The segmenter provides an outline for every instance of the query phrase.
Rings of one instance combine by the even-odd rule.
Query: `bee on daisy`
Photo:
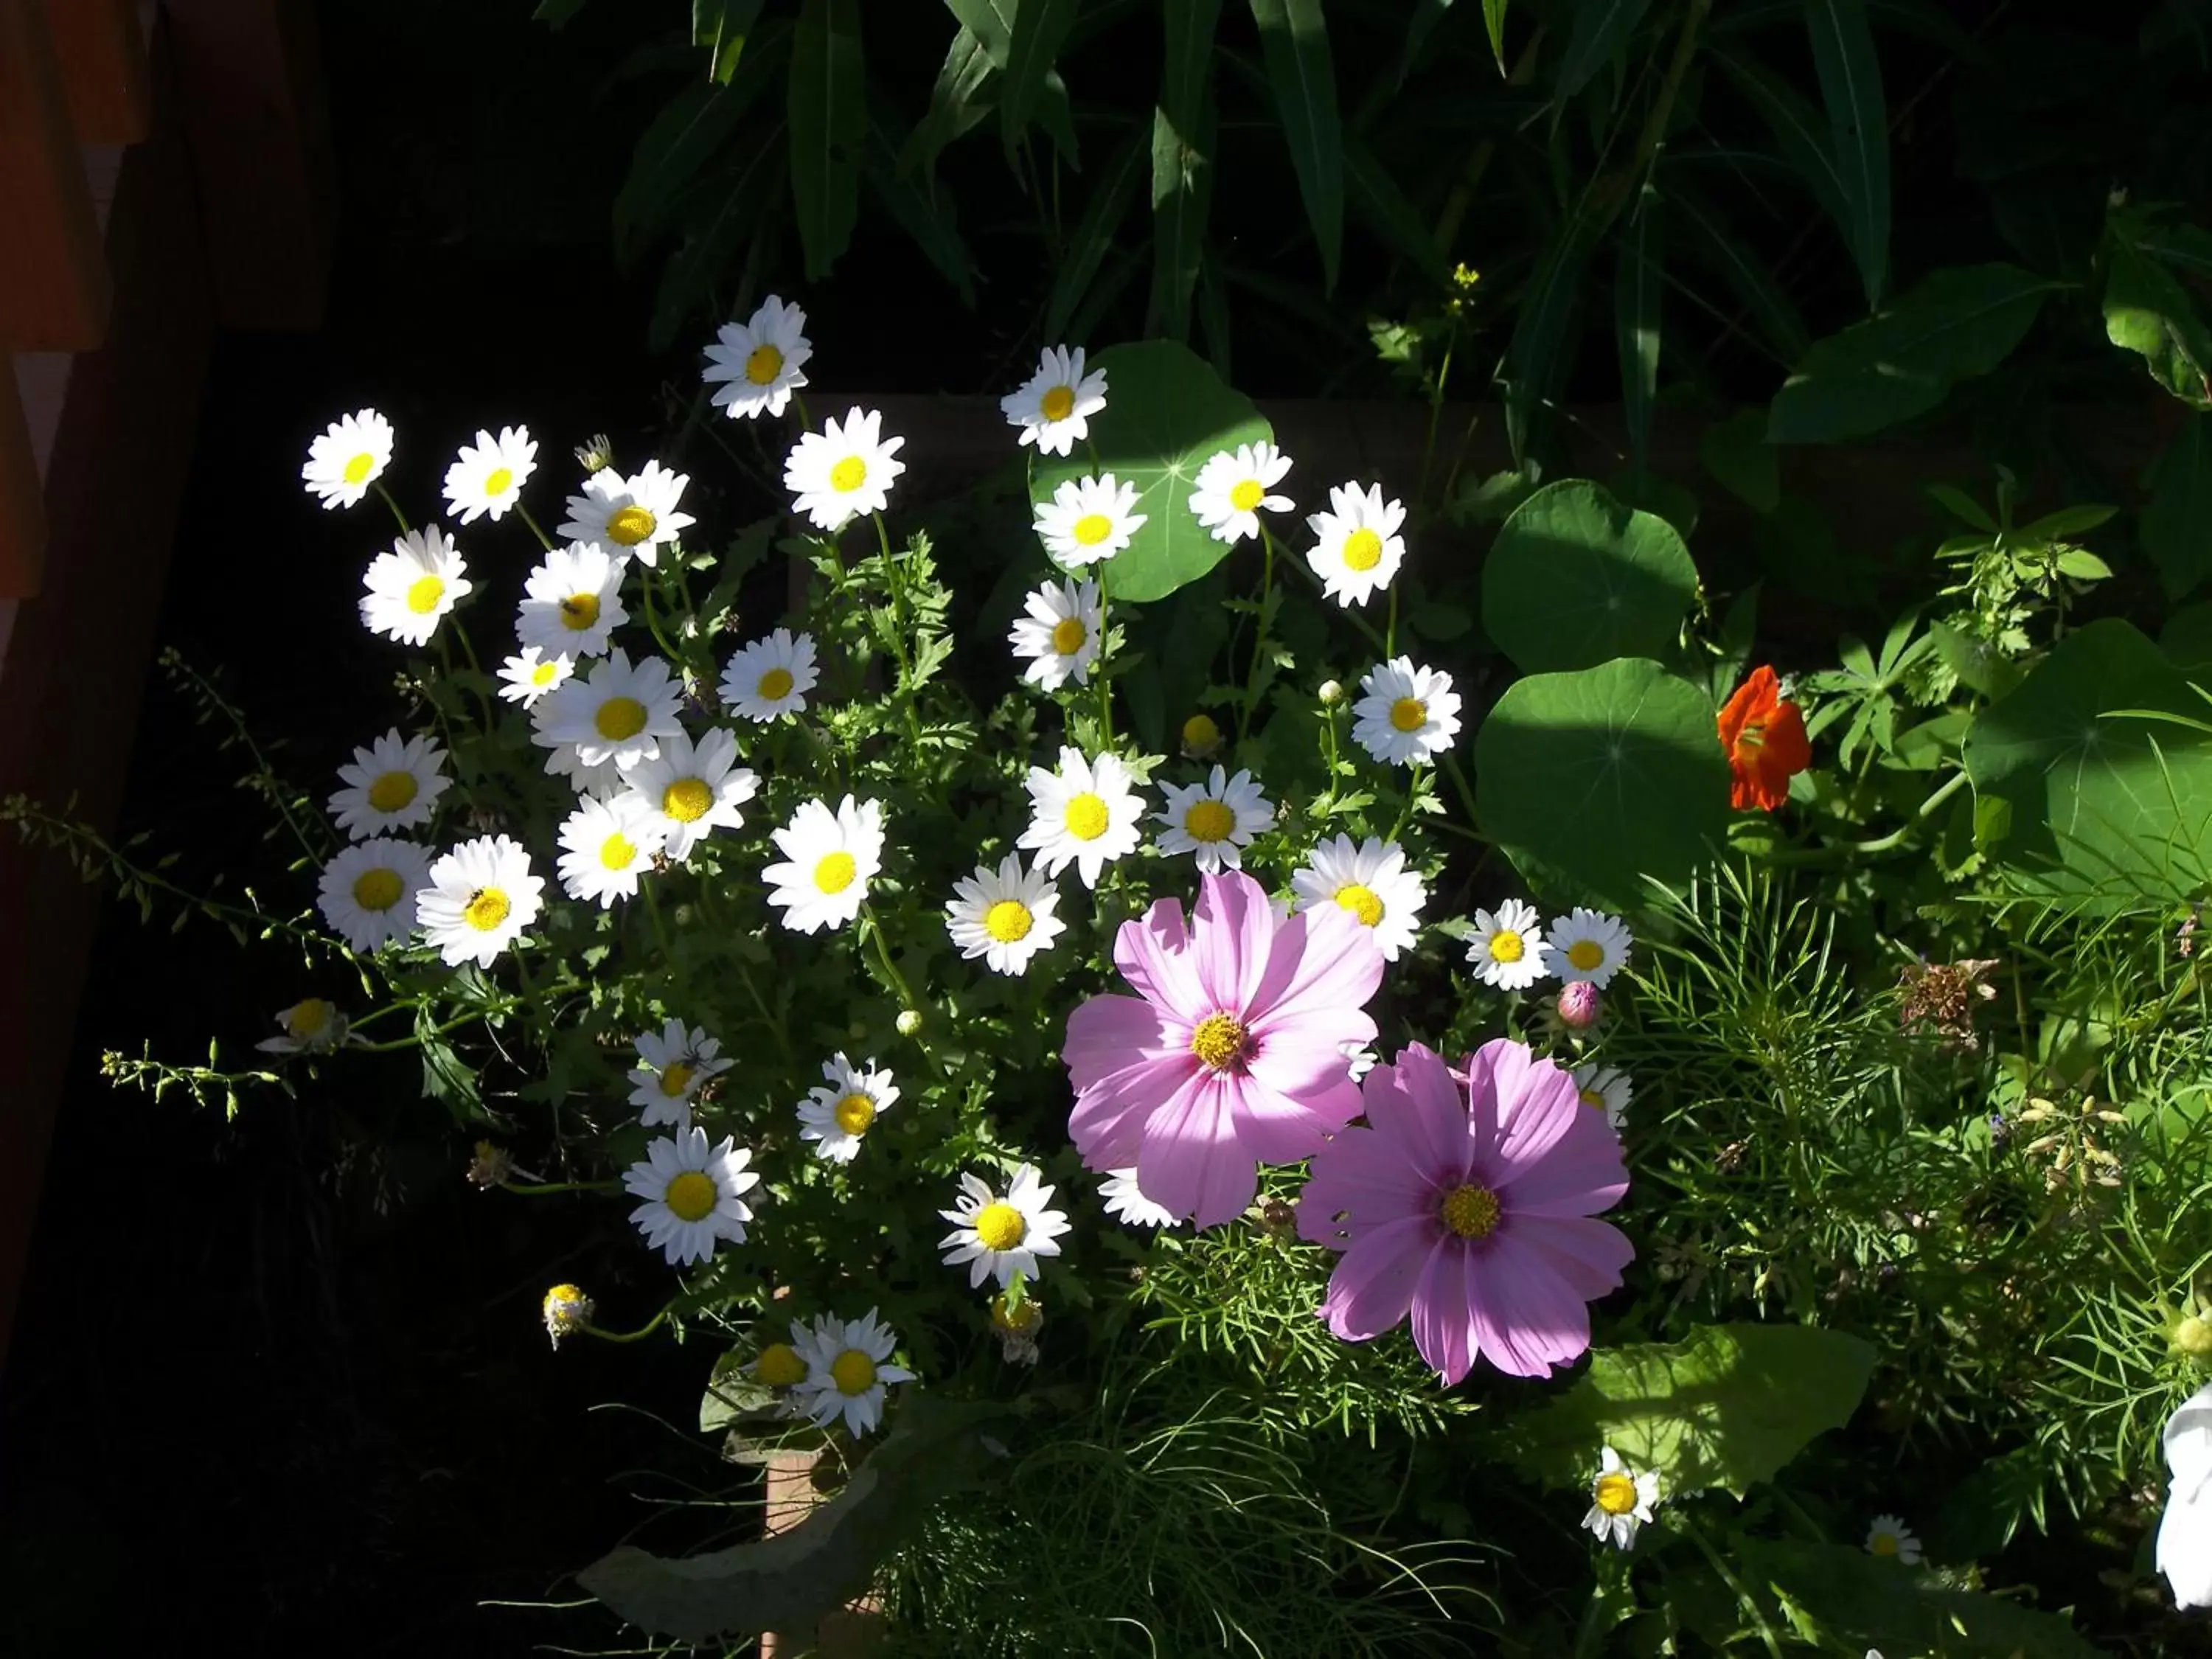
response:
[[[1086,887],[1095,888],[1104,866],[1135,851],[1141,841],[1144,805],[1124,762],[1109,752],[1087,762],[1079,749],[1063,745],[1056,771],[1031,767],[1026,782],[1031,802],[1031,820],[1016,845],[1036,852],[1038,870],[1054,879],[1072,863]]]
[[[1050,947],[1066,926],[1055,914],[1058,893],[1051,878],[1040,869],[1024,872],[1018,853],[1009,853],[995,869],[980,866],[971,876],[956,882],[954,900],[945,907],[948,931],[964,960],[981,957],[993,971],[1009,975],[1020,975],[1037,953]]]
[[[478,430],[475,446],[464,445],[444,476],[444,493],[450,513],[465,526],[487,515],[495,521],[519,503],[522,487],[535,469],[537,446],[524,427],[507,427],[495,439],[488,430]]]
[[[1035,505],[1033,524],[1048,554],[1064,567],[1079,568],[1105,560],[1127,547],[1135,532],[1148,521],[1146,515],[1135,512],[1139,493],[1134,483],[1118,482],[1112,473],[1061,481],[1049,502]]]
[[[641,471],[626,478],[608,468],[592,472],[585,481],[582,494],[567,497],[566,515],[557,532],[563,538],[600,546],[611,555],[630,554],[649,568],[656,566],[661,548],[672,545],[695,519],[678,508],[689,477],[666,470],[650,459]]]
[[[1242,850],[1275,823],[1275,811],[1249,770],[1240,770],[1231,777],[1217,763],[1205,782],[1190,786],[1161,785],[1167,805],[1155,818],[1163,828],[1158,844],[1162,854],[1193,854],[1199,871],[1208,873],[1242,869]]]
[[[532,742],[551,750],[568,747],[583,767],[632,765],[658,755],[661,740],[682,733],[678,716],[683,690],[662,659],[647,656],[633,665],[626,652],[617,647],[592,667],[587,677],[569,678],[532,709]]]
[[[1026,597],[1024,615],[1015,620],[1008,639],[1017,656],[1028,661],[1023,679],[1048,690],[1057,690],[1070,682],[1085,686],[1102,649],[1107,609],[1095,581],[1045,583]]]
[[[1474,935],[1466,955],[1482,982],[1494,988],[1521,991],[1546,977],[1543,957],[1545,940],[1536,909],[1522,900],[1507,900],[1494,911],[1478,908],[1474,915]]]
[[[1392,582],[1404,556],[1404,542],[1399,532],[1407,516],[1402,502],[1386,500],[1379,485],[1364,490],[1352,483],[1330,489],[1331,509],[1310,515],[1307,524],[1318,540],[1307,555],[1309,564],[1323,582],[1324,593],[1345,607],[1364,604]]]
[[[550,551],[526,580],[525,594],[517,613],[517,633],[520,644],[545,656],[565,655],[573,659],[599,656],[610,648],[612,630],[629,619],[620,594],[627,557],[591,543],[579,543]]]
[[[994,1278],[1003,1290],[1018,1273],[1032,1283],[1038,1276],[1040,1259],[1060,1255],[1059,1239],[1071,1226],[1065,1214],[1048,1206],[1055,1188],[1041,1184],[1041,1171],[1024,1163],[1015,1170],[1003,1197],[976,1176],[963,1174],[960,1178],[961,1194],[954,1207],[939,1212],[955,1229],[941,1241],[945,1266],[969,1266],[971,1288],[980,1287],[987,1278]]]
[[[393,448],[393,432],[389,422],[370,407],[341,418],[310,443],[308,458],[301,471],[302,481],[326,510],[351,507],[362,500],[389,465]]]
[[[562,850],[556,865],[563,890],[570,898],[610,909],[617,899],[635,897],[641,878],[649,871],[662,845],[664,831],[653,808],[635,796],[617,795],[611,799],[586,799],[563,821],[557,836]]]
[[[805,1376],[793,1389],[793,1413],[808,1417],[822,1428],[842,1418],[847,1431],[857,1440],[873,1431],[880,1421],[887,1385],[913,1382],[916,1374],[889,1361],[896,1346],[896,1333],[879,1321],[874,1307],[860,1319],[848,1322],[831,1316],[820,1317],[803,1330],[794,1323],[793,1329],[796,1351],[806,1365]]]
[[[1371,670],[1361,678],[1361,696],[1353,704],[1352,737],[1374,760],[1387,764],[1423,764],[1450,747],[1459,730],[1461,701],[1447,672],[1415,666],[1409,657],[1400,657]]]
[[[1020,446],[1035,445],[1040,454],[1067,456],[1075,443],[1089,438],[1089,418],[1106,408],[1107,375],[1103,369],[1086,370],[1084,348],[1050,347],[1042,352],[1037,368],[1018,390],[1000,398],[1001,410],[1009,424],[1018,428]]]
[[[1575,907],[1565,917],[1554,919],[1546,929],[1545,968],[1549,974],[1568,982],[1585,981],[1602,990],[1629,959],[1633,942],[1631,931],[1620,918],[1583,907]]]
[[[1291,468],[1291,460],[1269,442],[1261,442],[1215,453],[1200,468],[1189,499],[1190,509],[1215,539],[1230,544],[1261,536],[1261,511],[1280,514],[1292,510],[1291,499],[1273,491]]]
[[[565,682],[574,672],[574,659],[564,653],[547,654],[536,647],[527,647],[501,661],[498,672],[501,699],[532,708],[540,699]]]
[[[771,836],[786,860],[767,866],[762,877],[771,888],[767,902],[782,911],[783,926],[805,933],[846,926],[856,918],[871,880],[880,870],[884,838],[881,805],[875,801],[858,802],[848,794],[834,811],[821,799],[805,801],[794,812],[791,823]]]
[[[450,539],[434,524],[403,534],[390,550],[377,556],[364,572],[364,595],[358,604],[362,620],[370,632],[417,647],[428,643],[438,624],[474,586],[465,575],[466,565]]]
[[[710,1079],[731,1069],[735,1061],[721,1056],[720,1042],[701,1028],[688,1027],[683,1020],[671,1018],[659,1032],[641,1032],[633,1044],[640,1063],[629,1071],[629,1103],[641,1109],[641,1121],[647,1127],[663,1125],[689,1127],[690,1106]]]
[[[801,1140],[814,1142],[817,1156],[830,1162],[849,1163],[858,1154],[864,1138],[879,1115],[898,1100],[900,1094],[890,1073],[868,1060],[855,1066],[841,1050],[822,1066],[824,1083],[814,1088],[797,1107]]]
[[[710,1146],[705,1130],[696,1126],[650,1143],[647,1158],[629,1167],[623,1178],[627,1191],[641,1200],[630,1215],[649,1247],[660,1249],[670,1266],[685,1266],[708,1260],[720,1243],[743,1243],[753,1212],[744,1196],[759,1185],[759,1175],[749,1168],[750,1152],[736,1146],[732,1137]]]
[[[433,851],[416,843],[380,836],[355,843],[341,850],[322,871],[319,884],[319,908],[328,927],[356,951],[371,951],[404,936],[414,927],[416,896],[428,884]]]
[[[757,775],[738,763],[737,738],[726,730],[716,727],[696,743],[682,732],[662,739],[657,757],[635,763],[623,771],[628,797],[640,804],[653,820],[666,858],[678,864],[687,862],[696,846],[718,829],[739,827],[743,822],[742,805],[757,793]]]
[[[437,802],[452,783],[441,772],[446,752],[426,735],[405,738],[394,727],[366,749],[356,748],[351,763],[338,768],[338,776],[346,787],[332,795],[328,804],[339,828],[356,841],[429,824]]]
[[[711,402],[732,419],[782,416],[793,392],[810,384],[803,369],[812,352],[804,331],[806,321],[805,310],[771,294],[744,324],[728,323],[718,329],[716,341],[705,349],[704,383],[715,388]]]
[[[808,517],[817,530],[833,532],[852,518],[880,513],[887,507],[890,487],[906,468],[895,456],[904,442],[902,436],[883,437],[880,412],[851,408],[842,423],[834,417],[826,422],[823,433],[803,432],[786,459],[783,483],[794,497],[793,510]]]
[[[1420,909],[1427,895],[1420,877],[1406,867],[1404,853],[1396,842],[1370,838],[1356,844],[1349,836],[1340,835],[1316,845],[1307,865],[1293,873],[1291,884],[1301,909],[1333,902],[1369,928],[1385,961],[1395,961],[1413,944]]]
[[[416,922],[448,968],[472,960],[480,968],[489,968],[500,953],[513,945],[541,910],[544,879],[532,872],[527,850],[507,836],[483,836],[462,843],[432,863],[416,902]]]
[[[807,708],[807,695],[818,683],[815,642],[810,634],[779,628],[768,636],[744,646],[732,656],[718,686],[723,702],[738,717],[763,723]]]

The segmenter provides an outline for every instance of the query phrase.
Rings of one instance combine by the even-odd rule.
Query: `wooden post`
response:
[[[44,0],[46,18],[72,126],[81,143],[125,145],[141,141],[148,132],[150,118],[150,93],[145,44],[140,27],[136,0]]]
[[[46,526],[42,488],[10,356],[0,352],[0,597],[25,598],[36,593],[44,562]]]
[[[82,157],[63,95],[43,0],[0,0],[0,346],[29,350],[79,350],[98,346],[105,333],[111,290]]]

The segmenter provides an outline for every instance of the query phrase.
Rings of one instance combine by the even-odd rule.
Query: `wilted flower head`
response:
[[[554,1285],[545,1293],[542,1305],[543,1321],[554,1348],[557,1350],[562,1337],[582,1332],[588,1325],[594,1310],[594,1303],[581,1289],[574,1284],[563,1283]]]
[[[469,1182],[480,1188],[488,1189],[506,1185],[515,1176],[515,1165],[511,1152],[488,1140],[479,1140],[475,1145],[466,1173]]]
[[[1994,999],[1997,990],[1984,977],[2000,964],[1994,959],[1975,959],[1950,963],[1918,963],[1905,967],[1900,975],[1899,1024],[1906,1032],[1936,1037],[1943,1047],[1971,1052],[1979,1046],[1972,1016],[1977,1004]]]

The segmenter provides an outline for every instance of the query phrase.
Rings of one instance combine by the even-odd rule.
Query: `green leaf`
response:
[[[1346,137],[1344,154],[1345,171],[1350,201],[1358,214],[1399,253],[1411,262],[1428,281],[1441,290],[1450,284],[1450,270],[1433,238],[1428,222],[1410,203],[1366,146],[1356,138]]]
[[[1408,22],[1406,38],[1396,71],[1395,84],[1401,88],[1416,63],[1427,40],[1449,10],[1453,0],[1417,0]],[[1504,0],[1485,0],[1486,12],[1495,5],[1502,25]]]
[[[1624,46],[1648,9],[1650,0],[1573,0],[1574,23],[1553,88],[1556,102],[1562,104],[1574,97]]]
[[[1772,514],[1780,501],[1778,453],[1766,440],[1767,413],[1756,407],[1745,409],[1706,428],[1700,435],[1698,450],[1701,465],[1716,480],[1757,513]]]
[[[1852,214],[1843,175],[1817,111],[1786,82],[1759,62],[1723,50],[1714,54],[1725,72],[1758,112],[1773,134],[1784,161],[1798,174],[1850,246],[1852,234]]]
[[[1814,344],[1772,402],[1767,436],[1774,443],[1833,442],[1867,434],[1938,406],[1956,381],[1991,371],[2016,347],[2033,322],[2047,295],[2061,285],[2013,265],[1992,264],[1940,270],[1875,316]]]
[[[2191,416],[2154,462],[2147,479],[2150,493],[2139,525],[2141,543],[2157,569],[2168,598],[2179,600],[2196,590],[2212,573],[2212,416]]]
[[[1159,105],[1180,131],[1195,131],[1201,111],[1209,101],[1212,60],[1221,0],[1162,0],[1165,54]]]
[[[2182,283],[2135,246],[2140,222],[2124,210],[2112,214],[2102,248],[2107,272],[2102,304],[2107,335],[2113,343],[2142,356],[2154,380],[2173,395],[2200,410],[2212,408],[2212,337]]]
[[[1002,131],[1009,151],[1019,143],[1031,119],[1041,113],[1048,94],[1046,82],[1066,34],[1075,21],[1080,0],[1022,0],[1012,15],[1001,101]]]
[[[1550,403],[1571,368],[1574,337],[1570,328],[1596,233],[1596,224],[1579,202],[1557,228],[1520,298],[1514,329],[1499,366],[1498,377],[1503,384],[1509,441],[1516,466],[1524,465],[1534,410]]]
[[[2076,580],[2093,581],[2109,580],[2113,574],[2109,566],[2097,556],[2080,548],[2068,547],[2058,554],[2056,562],[2060,574]]]
[[[1093,177],[1083,216],[1066,245],[1047,307],[1042,332],[1048,340],[1068,339],[1068,324],[1092,284],[1103,259],[1116,243],[1131,204],[1147,152],[1146,131],[1139,124],[1133,126],[1126,140],[1112,155],[1103,171]]]
[[[1940,1582],[1852,1546],[1814,1543],[1800,1540],[1766,1540],[1739,1533],[1734,1540],[1740,1568],[1811,1616],[1826,1636],[1855,1652],[1863,1648],[1921,1659],[2099,1659],[2102,1650],[2083,1639],[2066,1620],[2034,1610],[2004,1597],[1943,1587]]]
[[[1507,72],[1503,47],[1503,28],[1509,0],[1483,0],[1484,18],[1486,35],[1496,64],[1502,76]]]
[[[1205,225],[1210,207],[1215,137],[1211,64],[1220,0],[1171,0],[1164,8],[1165,58],[1160,95],[1154,113],[1152,142],[1154,275],[1150,307],[1152,330],[1179,341],[1188,337],[1191,296],[1203,259]]]
[[[2162,653],[2179,668],[2197,678],[2200,671],[2212,666],[2212,603],[2200,603],[2185,608],[2169,617],[2160,633],[2159,646]]]
[[[1647,659],[1621,659],[1577,672],[1530,675],[1510,686],[1478,731],[1474,750],[1478,817],[1483,831],[1504,847],[1525,876],[1534,870],[1614,908],[1645,902],[1644,878],[1680,885],[1721,845],[1728,820],[1731,775],[1717,734],[1715,705],[1703,691]]]
[[[1964,765],[1978,797],[2002,800],[2009,809],[2009,836],[1993,851],[2013,868],[2018,885],[2038,892],[2147,895],[2179,900],[2199,890],[2212,870],[2212,734],[2131,711],[2162,711],[2183,721],[2204,722],[2212,713],[2186,677],[2130,623],[2103,618],[2066,635],[2017,687],[1977,714],[1962,744]]]
[[[763,0],[693,0],[693,41],[709,49],[708,79],[726,85],[735,72],[763,7]]]
[[[1846,240],[1857,264],[1869,309],[1879,307],[1885,283],[1891,213],[1887,110],[1879,64],[1862,0],[1806,0],[1806,15],[1815,67],[1829,118],[1832,145],[1844,201]]]
[[[1539,489],[1503,525],[1483,567],[1482,600],[1485,627],[1492,641],[1525,673],[1590,667],[1617,657],[1658,657],[1672,649],[1697,593],[1698,574],[1682,539],[1663,518],[1624,507],[1602,488],[1585,480],[1564,480]]]
[[[1058,484],[1099,471],[1136,484],[1139,497],[1135,510],[1146,518],[1125,549],[1105,565],[1086,568],[1085,576],[1103,571],[1111,601],[1144,602],[1162,599],[1212,568],[1231,550],[1212,538],[1191,511],[1188,500],[1200,466],[1217,451],[1272,439],[1272,429],[1249,399],[1228,387],[1206,362],[1178,343],[1156,340],[1109,347],[1091,362],[1109,376],[1108,408],[1090,423],[1096,468],[1089,454],[1037,459],[1030,489],[1034,505],[1049,502]]]
[[[857,219],[860,165],[866,140],[867,119],[859,0],[804,0],[793,43],[788,99],[793,194],[808,278],[820,279],[845,250]]]
[[[684,246],[668,260],[657,290],[647,343],[654,352],[668,349],[681,328],[705,305],[718,282],[750,240],[756,239],[770,197],[780,188],[787,171],[776,164],[782,159],[777,143],[783,133],[780,124],[764,135],[761,145],[737,166],[726,166],[713,181],[713,216],[690,226]],[[758,58],[748,56],[749,65]]]
[[[918,169],[932,171],[937,157],[947,145],[980,123],[988,112],[980,95],[996,70],[981,39],[965,27],[957,31],[933,90],[928,107],[907,137],[898,156],[896,170],[902,177]]]
[[[586,0],[539,0],[532,15],[533,20],[544,21],[554,29],[558,30],[580,12]]]
[[[880,119],[871,118],[865,168],[869,184],[879,203],[958,294],[963,304],[972,308],[975,302],[975,260],[956,227],[950,198],[941,188],[933,201],[927,197],[908,179],[901,176],[891,136]]]
[[[1307,214],[1321,252],[1326,294],[1334,289],[1340,253],[1344,197],[1342,148],[1332,59],[1321,0],[1250,0],[1250,8],[1260,29],[1263,57]]]
[[[704,167],[725,153],[743,118],[772,79],[780,63],[787,31],[775,28],[763,33],[740,71],[727,86],[703,81],[687,85],[661,111],[638,141],[628,173],[612,206],[613,238],[617,261],[629,264],[673,221],[682,216],[688,191]]]
[[[1662,201],[1656,189],[1644,184],[1617,244],[1615,325],[1620,362],[1625,418],[1630,440],[1632,465],[1641,469],[1647,457],[1651,416],[1656,392],[1661,347],[1661,299],[1663,284]]]
[[[1692,232],[1691,244],[1707,265],[1727,283],[1740,303],[1758,325],[1764,341],[1778,362],[1787,367],[1799,362],[1810,348],[1810,337],[1801,315],[1762,261],[1735,237],[1722,214],[1699,194],[1681,185],[1677,173],[1668,172],[1668,197],[1676,221]]]
[[[1514,1460],[1545,1480],[1585,1479],[1601,1446],[1612,1446],[1633,1468],[1657,1470],[1668,1499],[1718,1486],[1741,1498],[1753,1484],[1769,1480],[1819,1434],[1844,1426],[1861,1401],[1874,1365],[1874,1349],[1855,1335],[1809,1327],[1737,1323],[1696,1328],[1684,1341],[1592,1350],[1590,1369],[1565,1396],[1524,1413],[1505,1431]]]
[[[910,1394],[902,1401],[890,1431],[835,1496],[786,1533],[707,1554],[671,1560],[625,1544],[577,1573],[577,1582],[620,1618],[650,1632],[694,1642],[752,1637],[768,1630],[811,1631],[822,1615],[864,1594],[887,1555],[927,1520],[939,1502],[957,1491],[981,1484],[995,1462],[986,1431],[1008,1417],[1006,1407],[982,1402],[939,1401],[925,1394]]]
[[[1963,491],[1948,484],[1932,483],[1924,487],[1928,495],[1967,526],[1990,536],[1998,534],[1999,526],[1978,503]]]
[[[946,5],[963,27],[975,35],[983,45],[993,64],[1002,70],[1008,63],[1015,21],[1023,0],[946,0]]]
[[[708,1434],[724,1432],[740,1420],[768,1414],[779,1405],[775,1390],[752,1375],[748,1359],[733,1350],[717,1358],[699,1407],[699,1431]]]

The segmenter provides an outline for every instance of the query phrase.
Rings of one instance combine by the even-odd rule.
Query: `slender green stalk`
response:
[[[505,1182],[501,1184],[501,1190],[533,1196],[579,1193],[592,1193],[620,1190],[623,1184],[621,1180],[611,1178],[606,1180],[549,1183]]]
[[[395,500],[381,483],[378,481],[372,486],[390,511],[404,537],[410,532],[410,526]]]
[[[1268,599],[1271,595],[1274,560],[1274,541],[1264,520],[1260,525],[1263,548],[1263,571],[1255,617],[1255,634],[1249,665],[1244,696],[1240,701],[1237,737],[1239,746],[1246,740],[1264,663],[1267,646],[1266,626]]]
[[[528,510],[527,507],[518,500],[516,503],[517,510],[525,524],[534,534],[545,550],[550,553],[556,545]]]
[[[666,1322],[672,1312],[672,1305],[665,1307],[643,1326],[635,1330],[624,1333],[611,1332],[587,1322],[581,1327],[584,1334],[602,1340],[615,1343],[629,1343],[641,1340],[651,1334]]]
[[[1112,698],[1102,638],[1100,655],[1094,662],[1092,670],[1097,688],[1102,752],[1113,747]],[[1109,627],[1108,593],[1108,569],[1111,560],[1098,562],[1096,568],[1099,592],[1102,635]]]

